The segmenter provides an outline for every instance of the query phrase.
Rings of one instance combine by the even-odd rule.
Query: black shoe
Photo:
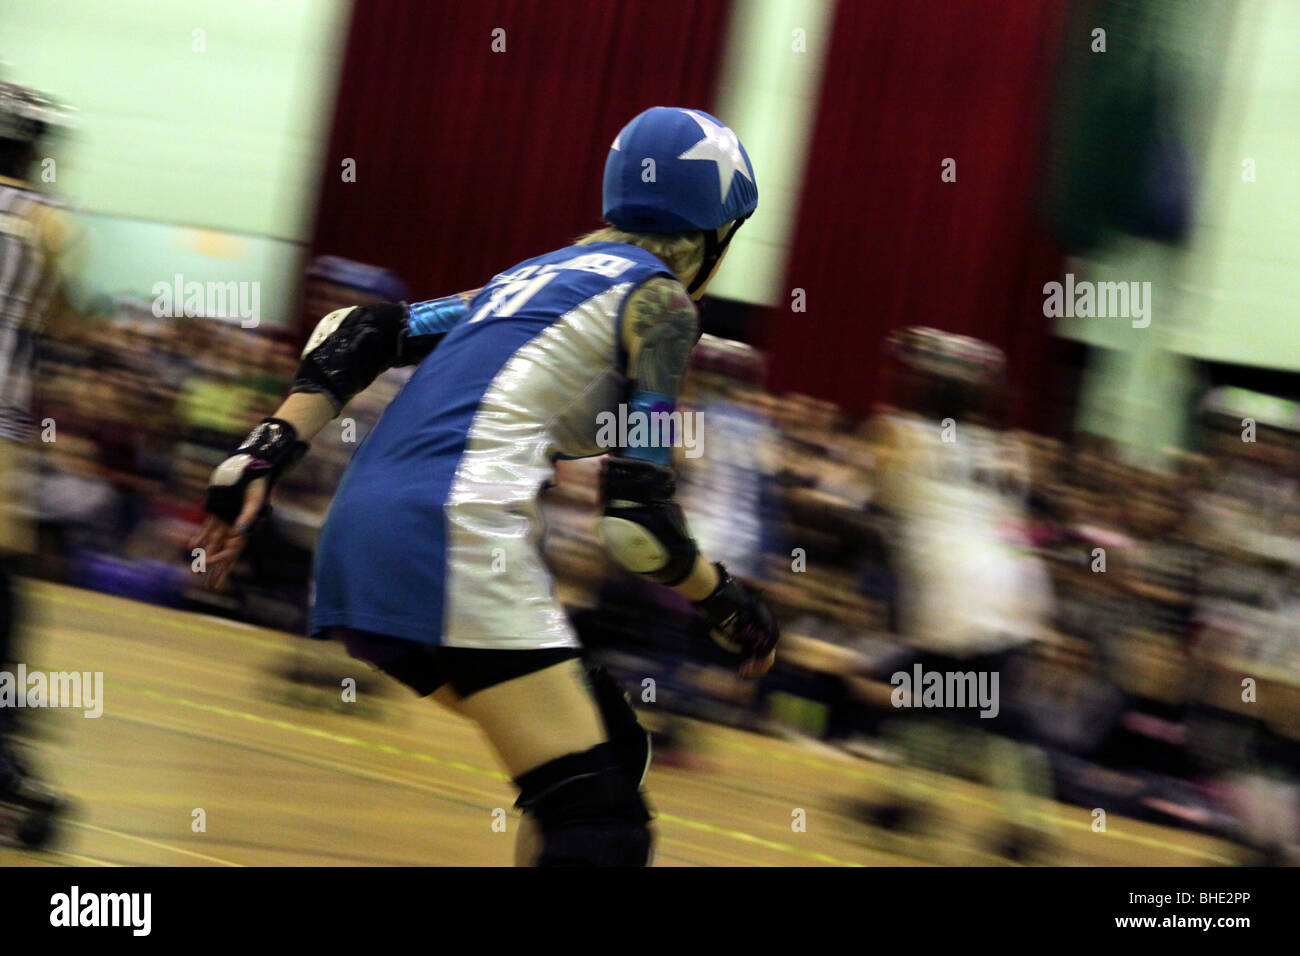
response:
[[[31,774],[17,756],[8,740],[0,736],[0,801],[22,808],[44,813],[54,813],[63,807],[63,801],[56,793]]]
[[[1006,826],[995,834],[992,845],[993,852],[1000,857],[1015,863],[1026,865],[1046,862],[1050,858],[1054,845],[1045,833],[1032,827],[1020,825]]]
[[[923,832],[925,823],[929,816],[928,809],[920,804],[901,801],[892,801],[879,804],[862,804],[857,807],[856,816],[869,826],[895,833],[916,834]]]
[[[7,738],[0,736],[0,799],[4,799],[10,792],[16,792],[22,780],[30,775],[20,761]]]

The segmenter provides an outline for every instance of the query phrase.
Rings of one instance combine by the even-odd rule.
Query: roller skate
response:
[[[0,838],[30,849],[41,849],[49,846],[56,833],[56,822],[66,810],[66,801],[48,786],[30,774],[17,758],[8,741],[0,736]]]

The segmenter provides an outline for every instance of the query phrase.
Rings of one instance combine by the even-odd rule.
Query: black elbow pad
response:
[[[400,352],[407,325],[407,305],[399,303],[374,303],[335,311],[324,317],[317,326],[306,346],[291,391],[326,393],[339,409],[372,383],[379,374],[393,366]]]
[[[696,542],[688,533],[683,512],[672,498],[675,488],[675,475],[672,469],[637,459],[613,457],[608,460],[602,478],[602,494],[604,514],[599,523],[600,539],[608,552],[621,566],[665,585],[678,585],[692,573],[698,554]]]

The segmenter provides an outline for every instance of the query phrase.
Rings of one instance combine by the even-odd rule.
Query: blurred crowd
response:
[[[1034,650],[1019,707],[1051,761],[1058,796],[1089,806],[1121,804],[1131,814],[1234,836],[1264,847],[1295,840],[1296,742],[1300,737],[1300,422],[1259,423],[1245,441],[1241,414],[1223,403],[1200,412],[1197,451],[1170,453],[1163,471],[1145,471],[1124,463],[1120,450],[1090,436],[1019,435],[1030,458],[1031,483],[1023,533],[1050,573],[1053,611]],[[679,458],[681,498],[703,551],[761,586],[781,615],[787,637],[779,668],[761,683],[739,681],[675,594],[619,574],[604,557],[596,537],[598,460],[562,462],[546,499],[547,554],[586,644],[635,684],[653,676],[658,704],[697,716],[869,747],[889,710],[888,675],[896,666],[897,577],[891,564],[891,520],[874,502],[876,452],[868,422],[851,422],[824,401],[763,391],[761,357],[746,346],[705,337],[689,380],[686,408],[705,414],[702,455]],[[187,541],[202,520],[201,502],[208,472],[283,395],[298,361],[294,346],[262,331],[203,319],[157,320],[144,305],[118,302],[93,334],[74,343],[49,341],[41,359],[36,493],[41,576],[143,600],[300,631],[307,602],[313,538],[348,459],[404,378],[390,371],[351,404],[281,485],[275,512],[222,594],[201,590]]]

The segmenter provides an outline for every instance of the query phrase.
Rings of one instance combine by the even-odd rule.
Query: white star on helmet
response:
[[[725,200],[735,175],[738,172],[753,183],[753,177],[741,151],[738,138],[729,128],[717,124],[693,110],[682,110],[699,125],[704,134],[703,139],[677,157],[677,159],[714,161],[717,165],[720,189],[720,202]]]

